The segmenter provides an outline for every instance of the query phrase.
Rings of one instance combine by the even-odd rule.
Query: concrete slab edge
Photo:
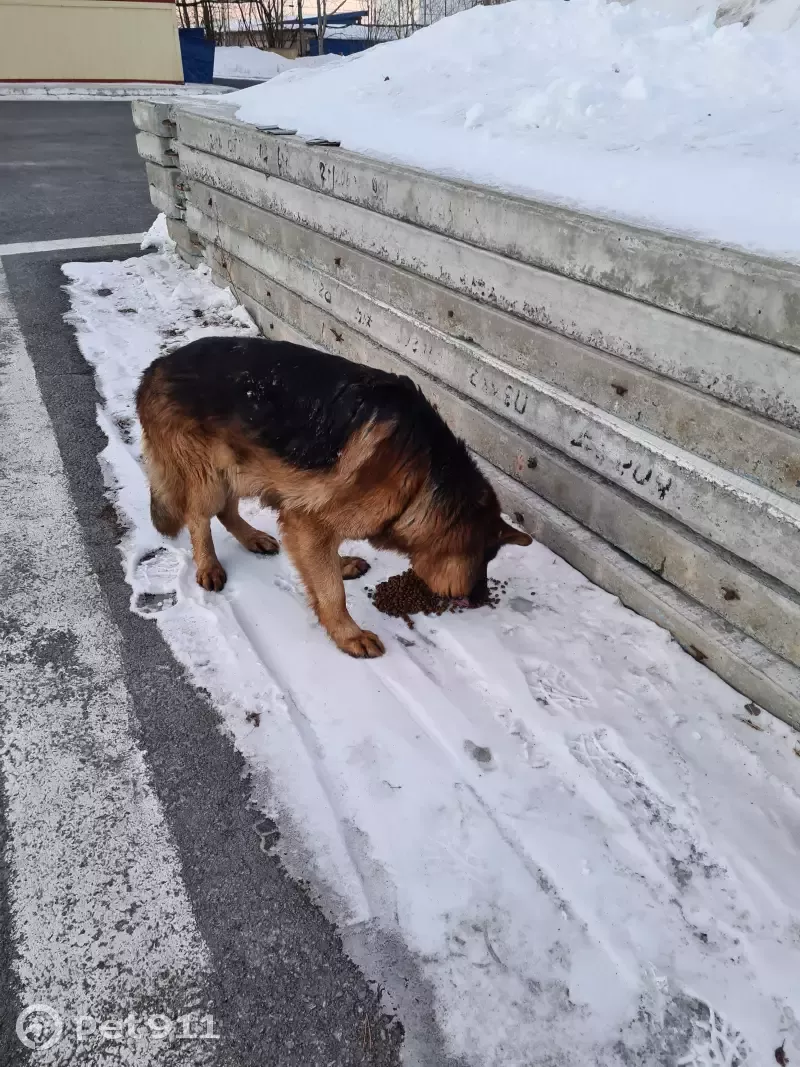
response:
[[[527,263],[709,323],[796,350],[800,349],[800,265],[653,230],[555,205],[514,196],[407,167],[375,160],[343,149],[311,147],[297,138],[271,137],[235,119],[231,104],[181,101],[176,113],[181,142],[321,192]]]

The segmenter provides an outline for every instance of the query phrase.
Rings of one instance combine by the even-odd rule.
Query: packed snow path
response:
[[[299,580],[284,554],[266,559],[250,556],[215,523],[214,538],[230,581],[221,595],[199,589],[185,536],[168,543],[151,528],[133,399],[139,374],[158,354],[202,334],[256,332],[232,297],[166,251],[123,262],[72,264],[64,268],[80,350],[95,368],[102,401],[97,416],[109,442],[99,461],[128,532],[121,545],[134,611],[152,617],[194,682],[208,690],[261,785],[257,800],[271,820],[264,847],[277,847],[289,871],[307,881],[362,966],[384,983],[405,1021],[407,1062],[415,1062],[413,995],[404,995],[403,953],[410,953],[430,990],[449,1055],[475,1067],[650,1065],[769,1065],[783,1042],[789,1062],[800,1058],[800,740],[789,728],[756,709],[681,650],[664,631],[630,612],[540,545],[503,550],[492,571],[504,584],[500,607],[406,623],[378,615],[366,590],[406,563],[359,545],[374,569],[347,589],[353,618],[384,637],[388,655],[377,661],[352,661],[337,651],[310,615]],[[250,505],[248,521],[275,534],[275,516]]]

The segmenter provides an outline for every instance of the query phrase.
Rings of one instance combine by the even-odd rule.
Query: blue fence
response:
[[[190,29],[179,29],[179,37],[184,81],[188,83],[211,83],[213,79],[215,46],[213,42],[206,40],[204,31],[201,27]]]
[[[325,37],[325,53],[330,54],[346,56],[365,50],[378,42],[361,39],[333,38]],[[315,56],[319,55],[318,40],[314,36],[306,41],[308,55]]]

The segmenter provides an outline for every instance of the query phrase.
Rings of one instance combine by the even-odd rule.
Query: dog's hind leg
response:
[[[278,542],[268,534],[253,527],[240,516],[238,508],[238,500],[234,495],[229,495],[222,510],[218,514],[218,518],[222,524],[241,545],[249,551],[258,554],[276,554],[279,550]]]
[[[185,520],[190,536],[195,564],[197,583],[209,591],[221,591],[228,577],[217,557],[212,537],[210,523],[211,517],[223,509],[227,495],[226,489],[216,472],[197,470],[187,492],[188,497]]]
[[[187,526],[189,531],[196,568],[196,579],[198,584],[208,591],[220,591],[224,588],[227,578],[226,572],[217,558],[212,537],[209,516],[193,514],[187,517]]]
[[[281,512],[281,521],[284,546],[298,568],[307,590],[311,604],[320,622],[336,645],[349,655],[359,658],[376,658],[385,652],[383,644],[375,634],[361,629],[348,613],[343,583],[342,563],[338,554],[338,539],[330,530],[305,513]]]

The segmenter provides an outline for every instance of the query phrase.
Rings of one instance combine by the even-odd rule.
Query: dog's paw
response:
[[[369,571],[370,566],[364,559],[354,556],[340,556],[342,579],[347,580],[354,579],[362,576]]]
[[[376,658],[382,656],[385,652],[385,648],[382,642],[374,633],[362,630],[354,636],[337,643],[340,649],[355,658]]]
[[[270,555],[278,553],[279,549],[279,544],[275,538],[265,532],[254,529],[241,542],[246,549],[252,553],[264,555]]]
[[[227,578],[226,572],[222,566],[217,560],[212,563],[197,568],[196,580],[199,585],[208,591],[220,591],[224,588]]]

